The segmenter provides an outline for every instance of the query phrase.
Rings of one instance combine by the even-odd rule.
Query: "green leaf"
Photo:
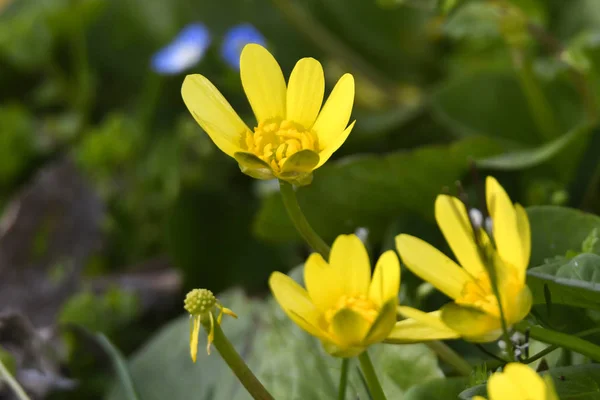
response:
[[[563,150],[575,139],[585,134],[589,133],[589,125],[585,124],[577,127],[565,134],[536,148],[522,150],[518,150],[478,160],[476,165],[481,168],[487,168],[501,170],[515,170],[533,167],[543,163],[551,159]]]
[[[564,304],[583,307],[594,308],[600,310],[600,255],[588,253],[583,253],[569,260],[561,260],[530,269],[527,273],[528,277],[528,284],[532,291],[535,303],[544,303],[544,286],[546,285],[551,294],[552,303]]]
[[[600,396],[600,365],[596,364],[582,365],[554,368],[540,375],[550,374],[556,389],[557,394],[561,400],[597,400]],[[470,400],[475,395],[487,396],[486,385],[484,384],[466,390],[460,393],[460,399],[465,400]]]
[[[570,251],[579,251],[582,247],[583,242],[594,229],[600,229],[600,217],[570,208],[553,206],[537,206],[526,208],[531,226],[531,241],[532,248],[530,262],[530,266],[540,266],[548,259],[558,256],[564,256]],[[600,243],[596,243],[592,251],[600,255]]]
[[[513,70],[496,67],[487,67],[483,69],[479,66],[468,69],[445,81],[439,89],[432,94],[432,104],[435,117],[459,136],[482,135],[489,136],[499,139],[505,139],[515,144],[532,145],[539,145],[544,135],[540,130],[532,115],[530,106],[517,76]],[[543,93],[552,107],[555,118],[559,125],[556,129],[567,131],[580,123],[582,114],[580,100],[571,88],[559,81],[543,82]]]
[[[302,331],[289,319],[272,299],[265,301],[246,297],[239,289],[217,297],[221,302],[240,316],[236,321],[225,317],[222,324],[224,332],[274,398],[283,399],[327,399],[336,397],[341,360],[325,354],[319,342]],[[185,316],[172,322],[161,331],[135,355],[130,363],[130,370],[134,381],[138,383],[140,397],[146,400],[160,399],[179,400],[197,399],[232,400],[251,399],[215,350],[209,357],[204,350],[206,335],[202,331],[197,364],[192,363],[189,353],[189,318]],[[392,398],[399,398],[410,386],[442,376],[435,355],[424,345],[395,346],[391,345],[380,345],[369,348],[385,392]],[[369,399],[359,376],[357,363],[351,363],[347,398]],[[109,395],[107,400],[120,400],[125,398],[121,389],[116,387]]]
[[[138,400],[139,396],[131,378],[126,361],[121,353],[104,334],[98,332],[95,336],[98,342],[110,357],[115,371],[120,383],[124,389],[126,400]]]
[[[432,380],[423,384],[413,386],[404,396],[402,400],[428,400],[432,399],[441,400],[456,400],[459,395],[465,388],[468,385],[469,379],[464,377],[456,377],[452,378],[444,378]]]
[[[451,185],[465,173],[472,159],[496,153],[499,147],[493,140],[480,137],[466,139],[449,146],[426,146],[413,151],[396,152],[385,155],[370,155],[349,158],[327,164],[316,171],[312,185],[297,190],[300,206],[315,230],[327,240],[331,240],[341,233],[354,231],[358,227],[368,227],[372,240],[377,240],[392,218],[406,212],[415,212],[428,219],[433,219],[433,207],[435,198],[445,187]],[[255,222],[255,231],[260,237],[272,241],[291,241],[299,238],[286,213],[278,192],[265,197]]]

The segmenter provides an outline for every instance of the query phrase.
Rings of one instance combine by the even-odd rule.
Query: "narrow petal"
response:
[[[522,282],[525,282],[525,276],[527,268],[529,263],[531,250],[531,234],[529,220],[526,212],[524,208],[519,204],[515,204],[515,208],[517,217],[517,227],[519,232],[519,236],[521,245],[523,261],[524,259],[525,263],[521,266],[515,266],[520,269]]]
[[[270,166],[264,161],[254,154],[245,152],[237,152],[233,155],[238,163],[240,169],[243,173],[256,179],[266,180],[273,179],[274,175],[272,170]]]
[[[350,309],[344,308],[337,312],[333,317],[330,327],[330,332],[334,342],[340,347],[349,347],[361,344],[363,340],[366,336],[370,328],[370,323],[361,316],[361,315]]]
[[[354,101],[354,77],[350,74],[345,74],[338,81],[331,93],[312,128],[313,132],[317,135],[319,142],[320,150],[323,150],[335,143],[339,135],[346,127],[350,118]]]
[[[441,316],[443,322],[451,329],[461,334],[461,336],[467,340],[474,342],[490,342],[499,338],[502,333],[500,320],[483,312],[473,308],[460,306],[454,303],[450,303],[441,308],[442,313]]]
[[[356,121],[353,121],[346,129],[337,136],[330,141],[329,146],[320,151],[319,154],[320,159],[319,162],[315,168],[316,169],[323,165],[332,155],[333,153],[339,149],[346,140],[351,132],[354,126]]]
[[[506,261],[514,265],[521,270],[525,270],[529,262],[528,257],[525,259],[520,233],[518,225],[517,214],[511,201],[505,191],[495,178],[491,177],[487,177],[486,182],[486,198],[488,210],[492,220],[493,226],[493,235],[497,250],[501,257]]]
[[[498,399],[512,398],[517,399],[546,400],[546,387],[542,378],[533,370],[524,364],[518,363],[511,363],[507,365],[502,373],[493,374],[488,381],[488,394],[491,400]]]
[[[332,267],[327,264],[320,254],[316,253],[312,253],[304,264],[304,280],[310,298],[317,308],[324,312],[334,307],[343,295],[344,288],[338,278],[337,273]]]
[[[313,58],[303,58],[297,62],[290,76],[287,93],[287,108],[286,119],[293,121],[302,125],[305,129],[310,129],[315,122],[323,101],[325,84],[323,69],[320,63]]]
[[[436,220],[444,236],[460,265],[473,276],[477,276],[486,269],[481,260],[471,224],[464,204],[458,199],[454,197],[446,195],[440,195],[436,198],[435,207],[435,214]]]
[[[410,235],[403,234],[396,236],[396,244],[398,252],[403,262],[411,271],[424,280],[429,282],[439,290],[451,298],[455,298],[459,297],[464,286],[471,279],[468,274],[453,261],[438,250],[426,242]]]
[[[247,44],[242,51],[240,59],[240,70],[242,85],[258,122],[267,120],[271,118],[285,118],[286,100],[286,86],[284,77],[281,68],[273,56],[263,47],[257,44]]]
[[[234,153],[241,150],[241,145],[242,137],[249,129],[236,113],[219,91],[208,79],[203,76],[198,74],[186,76],[181,89],[182,98],[188,109],[198,123],[209,136],[219,149],[233,158]]]
[[[409,318],[396,323],[393,329],[386,339],[386,343],[413,343],[425,341],[436,340],[455,339],[461,337],[458,333],[449,328],[440,319],[441,311],[426,313],[419,310],[402,306],[397,309],[402,315]]]
[[[328,336],[320,327],[320,313],[311,301],[307,292],[288,276],[279,272],[273,272],[269,280],[269,285],[276,300],[288,316],[292,320],[303,329],[312,335],[321,338],[327,338]]]
[[[190,323],[190,354],[193,361],[195,363],[197,359],[198,344],[200,331],[201,317],[196,316],[191,318]]]
[[[369,257],[363,244],[357,236],[353,235],[339,235],[334,242],[331,249],[330,261],[330,265],[335,271],[336,277],[343,289],[343,293],[349,296],[367,295],[369,288],[371,271]]]
[[[392,299],[383,305],[376,319],[369,330],[364,340],[365,344],[371,344],[381,342],[387,337],[394,327],[396,322],[396,308],[398,303],[397,299]]]
[[[400,267],[398,258],[393,250],[389,250],[381,255],[376,265],[369,289],[369,299],[380,307],[391,299],[397,298],[400,285]]]

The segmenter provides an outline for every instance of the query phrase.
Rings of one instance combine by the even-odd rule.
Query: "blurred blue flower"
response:
[[[151,61],[152,70],[160,74],[177,74],[197,64],[202,58],[211,41],[210,34],[206,26],[200,23],[195,23],[186,26],[177,36],[173,41],[154,54]]]
[[[246,44],[253,43],[266,47],[266,41],[263,35],[252,25],[248,23],[237,25],[230,29],[225,35],[222,43],[221,54],[224,60],[233,68],[239,70],[240,60],[240,55],[242,50]]]

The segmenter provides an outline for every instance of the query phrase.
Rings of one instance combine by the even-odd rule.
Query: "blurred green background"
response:
[[[56,398],[100,397],[107,390],[109,370],[100,351],[68,324],[106,333],[127,355],[140,348],[156,329],[181,313],[183,294],[194,287],[206,287],[217,293],[236,286],[259,299],[267,294],[267,277],[272,270],[286,271],[303,262],[308,252],[287,218],[275,183],[256,181],[240,173],[236,162],[220,152],[187,112],[179,91],[185,73],[200,73],[210,78],[251,127],[255,124],[236,69],[220,55],[226,33],[237,24],[252,24],[264,37],[287,77],[298,59],[309,56],[319,59],[325,68],[327,91],[345,71],[355,75],[357,90],[353,118],[358,121],[349,139],[328,164],[316,171],[313,184],[298,191],[300,202],[316,230],[329,242],[339,234],[366,228],[372,258],[393,245],[392,238],[399,232],[413,233],[443,247],[433,216],[433,199],[442,191],[467,194],[470,207],[482,206],[477,196],[486,174],[496,175],[514,200],[527,206],[543,204],[566,205],[599,213],[600,133],[596,126],[600,96],[600,2],[596,0],[218,0],[0,0],[0,263],[0,305],[20,311],[37,328],[60,326],[59,334],[68,344],[54,360],[54,373],[80,381],[75,391],[48,390]],[[210,33],[211,43],[198,62],[181,73],[165,75],[152,69],[152,57],[190,23],[203,23]],[[404,302],[418,304],[420,286],[416,278],[404,275]],[[433,295],[420,305],[430,309],[441,300]]]

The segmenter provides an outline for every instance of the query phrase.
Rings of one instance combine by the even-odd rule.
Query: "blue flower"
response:
[[[246,44],[253,43],[266,47],[266,41],[263,35],[252,25],[248,23],[233,26],[225,35],[221,47],[221,54],[224,60],[234,69],[239,70],[241,52]]]
[[[197,64],[202,58],[211,41],[210,34],[206,26],[200,23],[195,23],[186,26],[177,36],[173,41],[153,55],[151,62],[152,69],[159,74],[177,74]]]

